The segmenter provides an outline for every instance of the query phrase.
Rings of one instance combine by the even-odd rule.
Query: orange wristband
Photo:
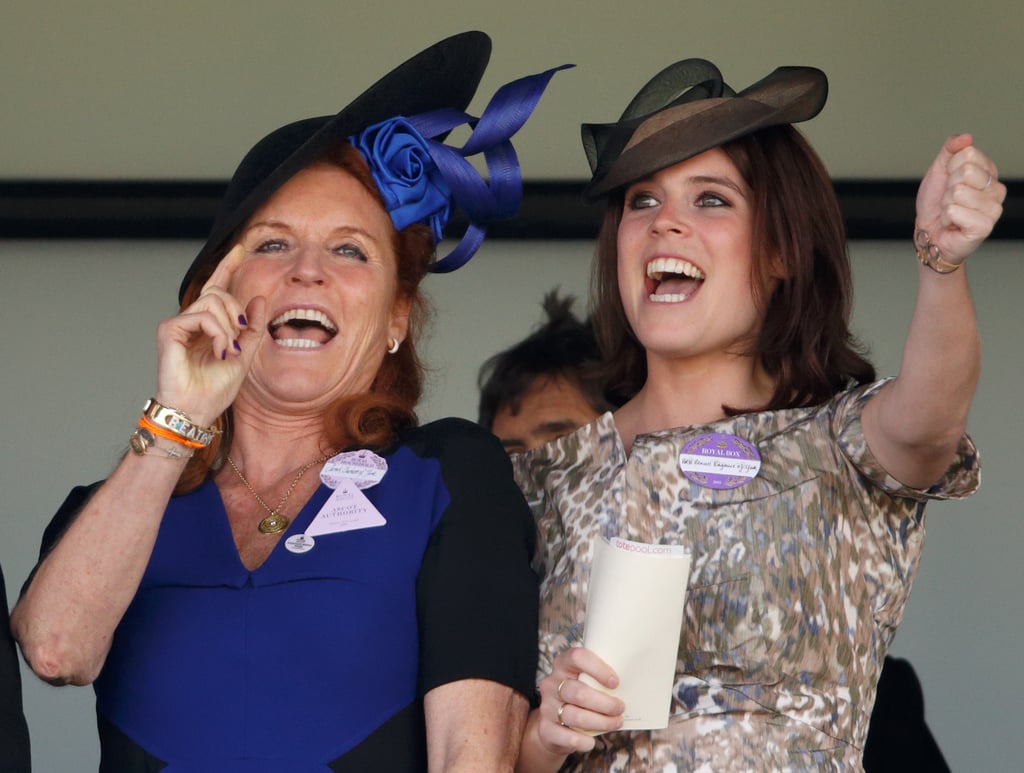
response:
[[[205,448],[204,444],[183,437],[150,421],[147,416],[142,416],[138,422],[138,426],[149,431],[155,435],[175,442],[192,449],[196,449]]]

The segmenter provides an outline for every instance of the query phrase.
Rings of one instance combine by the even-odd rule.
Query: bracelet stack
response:
[[[196,449],[205,448],[212,442],[219,430],[212,428],[204,428],[194,423],[188,415],[173,408],[165,407],[152,398],[145,402],[142,416],[138,422],[138,429],[131,435],[129,442],[131,449],[138,455],[145,455],[150,448],[161,451],[171,458],[190,458]],[[171,441],[170,445],[159,442],[161,439]]]

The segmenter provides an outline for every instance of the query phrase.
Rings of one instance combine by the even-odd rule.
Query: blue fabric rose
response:
[[[386,208],[396,229],[400,230],[413,223],[424,223],[431,228],[435,244],[441,241],[444,228],[448,221],[451,207],[451,190],[430,154],[427,141],[405,118],[397,117],[369,127],[349,140],[368,162],[374,179],[384,199]]]

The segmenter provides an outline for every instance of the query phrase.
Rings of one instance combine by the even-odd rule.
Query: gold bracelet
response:
[[[952,264],[942,259],[938,246],[931,243],[929,234],[924,229],[915,229],[914,236],[914,241],[917,257],[921,264],[940,274],[949,274],[959,270],[962,264]]]
[[[143,427],[139,427],[129,438],[129,446],[136,455],[143,456],[151,449],[163,452],[167,457],[175,459],[192,457],[194,452],[190,449],[178,443],[171,441],[164,441]]]
[[[220,431],[213,428],[204,428],[196,424],[185,414],[173,408],[169,408],[160,404],[154,399],[150,398],[146,402],[143,409],[143,416],[156,426],[165,428],[174,434],[184,439],[198,444],[203,447],[209,446],[215,436]]]

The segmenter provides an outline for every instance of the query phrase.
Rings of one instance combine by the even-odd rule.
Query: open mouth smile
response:
[[[646,288],[648,292],[648,299],[653,302],[664,303],[682,302],[692,296],[704,281],[705,275],[698,267],[688,261],[678,258],[661,257],[651,260],[646,267]]]
[[[318,348],[323,346],[336,336],[338,331],[337,325],[322,311],[310,308],[295,308],[288,310],[271,320],[268,326],[268,332],[277,345],[289,348]]]

